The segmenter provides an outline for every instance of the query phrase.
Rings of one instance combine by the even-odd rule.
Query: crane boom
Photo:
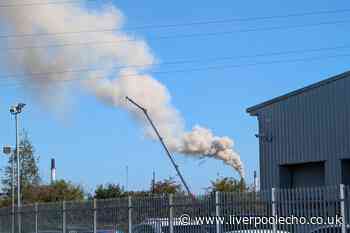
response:
[[[141,110],[145,115],[148,121],[155,132],[165,151],[172,164],[181,180],[185,188],[189,195],[193,198],[193,194],[191,193],[190,189],[181,173],[181,172],[178,165],[177,165],[172,156],[172,155],[166,145],[157,128],[153,122],[147,111],[147,109],[143,107],[127,96],[126,95],[126,100],[127,100]]]

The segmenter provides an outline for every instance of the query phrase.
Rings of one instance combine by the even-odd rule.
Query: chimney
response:
[[[51,160],[51,184],[53,184],[56,180],[56,173],[55,160],[53,157]]]

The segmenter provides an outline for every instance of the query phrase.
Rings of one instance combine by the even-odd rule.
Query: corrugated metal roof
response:
[[[321,81],[302,88],[288,93],[272,99],[248,108],[247,109],[246,111],[251,115],[256,115],[258,111],[259,110],[275,103],[278,102],[282,101],[286,99],[300,94],[308,91],[328,84],[344,78],[350,77],[350,71],[348,71],[343,73],[329,78]]]

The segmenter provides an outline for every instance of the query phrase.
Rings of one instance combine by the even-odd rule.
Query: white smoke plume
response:
[[[74,4],[50,4],[44,5],[45,1],[41,1],[43,5],[19,7],[0,8],[0,21],[1,31],[8,34],[39,34],[43,36],[10,37],[4,47],[16,48],[33,47],[25,49],[11,50],[6,53],[6,69],[12,73],[24,73],[33,75],[15,77],[28,85],[34,84],[37,88],[34,93],[42,102],[49,102],[61,100],[66,86],[56,81],[82,78],[81,86],[96,96],[99,100],[112,106],[125,109],[140,121],[145,128],[145,134],[155,140],[154,134],[140,111],[125,101],[125,96],[129,96],[147,109],[163,136],[166,143],[172,151],[198,158],[207,157],[221,160],[226,164],[233,167],[243,178],[244,174],[243,166],[239,155],[235,152],[231,138],[214,136],[210,130],[196,125],[190,133],[185,131],[183,120],[179,113],[171,104],[171,97],[166,87],[158,81],[145,73],[156,61],[146,43],[141,39],[137,39],[119,30],[114,31],[102,30],[98,32],[80,33],[60,33],[112,28],[122,28],[124,19],[123,15],[115,6],[109,5],[99,10],[92,10],[80,7]],[[60,72],[95,67],[99,69],[82,73],[70,72]],[[89,42],[103,42],[109,42],[105,44],[94,44]],[[48,73],[44,76],[34,75],[34,73]],[[81,45],[69,46],[80,42]],[[53,45],[66,45],[64,46],[51,46]]]

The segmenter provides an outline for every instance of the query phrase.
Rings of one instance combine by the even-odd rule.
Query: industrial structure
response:
[[[304,187],[310,187],[339,184],[350,185],[350,71],[341,74],[259,104],[247,109],[249,114],[257,117],[259,126],[257,137],[259,141],[261,189],[269,189],[273,187],[287,188]]]
[[[56,181],[56,169],[55,160],[53,157],[51,160],[51,167],[50,180],[51,184],[55,183]]]

